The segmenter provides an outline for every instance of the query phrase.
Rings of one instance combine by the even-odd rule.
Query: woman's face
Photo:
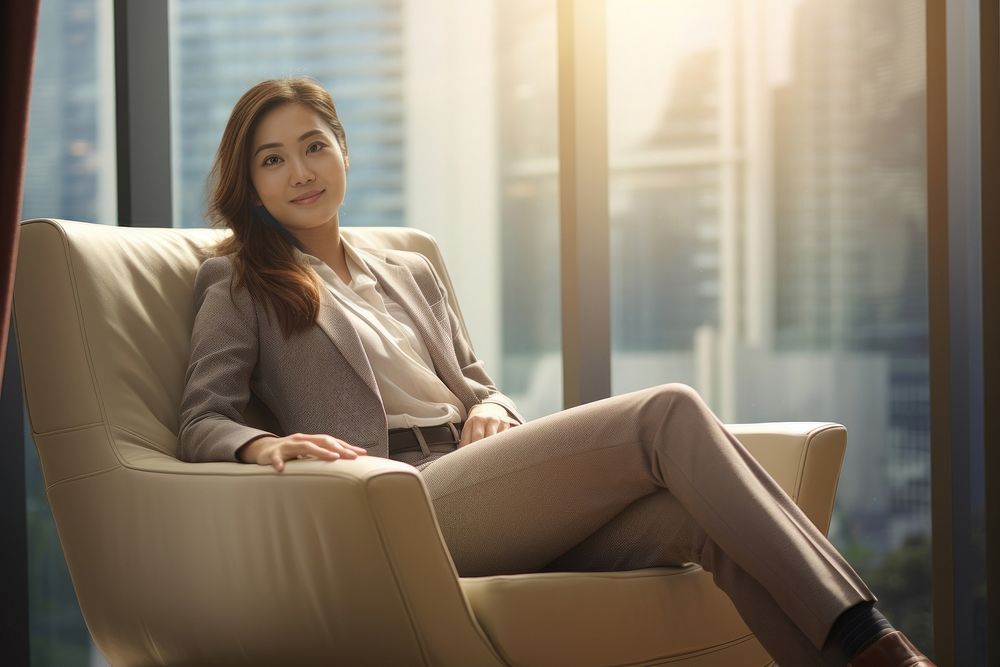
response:
[[[251,180],[259,201],[283,225],[291,231],[300,231],[323,226],[329,223],[339,224],[338,215],[346,190],[346,163],[339,144],[332,131],[316,112],[302,104],[288,103],[271,110],[260,121],[252,138],[250,164]]]

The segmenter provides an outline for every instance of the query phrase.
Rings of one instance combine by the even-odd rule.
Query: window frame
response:
[[[935,656],[940,665],[984,664],[1000,650],[994,638],[1000,637],[1000,528],[1000,450],[984,446],[1000,437],[1000,345],[989,346],[988,341],[1000,341],[1000,271],[990,262],[1000,254],[1000,234],[995,223],[1000,213],[1000,192],[983,184],[996,182],[1000,165],[1000,57],[998,0],[927,0],[927,101],[929,314],[930,324],[932,538]],[[985,534],[984,571],[986,582],[986,637],[974,635],[976,612],[972,574],[977,571],[976,550],[970,535],[980,520]],[[975,517],[973,488],[984,488],[984,517]],[[977,654],[976,641],[985,654]]]
[[[173,215],[171,148],[169,29],[170,2],[130,2],[126,0],[114,0],[114,55],[115,69],[118,226],[172,227]]]

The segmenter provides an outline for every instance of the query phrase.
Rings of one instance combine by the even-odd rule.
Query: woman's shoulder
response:
[[[200,308],[206,299],[216,300],[224,295],[238,307],[242,309],[251,306],[252,302],[245,285],[240,281],[236,280],[237,274],[233,256],[227,255],[211,256],[200,264],[194,283],[194,295],[196,306]]]
[[[197,296],[203,293],[212,286],[226,281],[231,282],[235,272],[235,267],[232,255],[220,255],[209,257],[199,266],[194,283],[194,290]]]
[[[218,255],[210,256],[202,262],[197,273],[200,275],[231,275],[235,269],[234,264],[234,257],[231,253],[224,255]]]

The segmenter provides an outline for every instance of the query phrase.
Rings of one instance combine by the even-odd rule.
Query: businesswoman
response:
[[[349,163],[345,133],[329,94],[309,78],[289,78],[256,84],[236,103],[223,134],[210,180],[209,216],[234,232],[200,268],[194,285],[197,311],[181,412],[180,452],[189,461],[240,461],[283,469],[289,459],[312,458],[334,461],[372,454],[404,461],[420,469],[460,576],[551,570],[618,570],[696,562],[711,572],[768,651],[785,667],[808,665],[931,665],[874,607],[874,595],[841,556],[690,388],[672,383],[605,399],[526,422],[510,399],[499,391],[464,335],[441,281],[428,261],[416,252],[354,248],[339,233],[339,210],[345,196]],[[277,416],[281,434],[244,425],[241,415],[253,391]],[[471,247],[466,252],[490,253],[490,247]]]

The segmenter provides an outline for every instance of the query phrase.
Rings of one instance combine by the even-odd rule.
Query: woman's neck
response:
[[[332,231],[327,227],[307,230],[298,230],[294,235],[303,246],[306,252],[320,259],[338,274],[345,282],[349,283],[351,279],[346,259],[346,252],[339,232],[339,228],[335,226]]]

